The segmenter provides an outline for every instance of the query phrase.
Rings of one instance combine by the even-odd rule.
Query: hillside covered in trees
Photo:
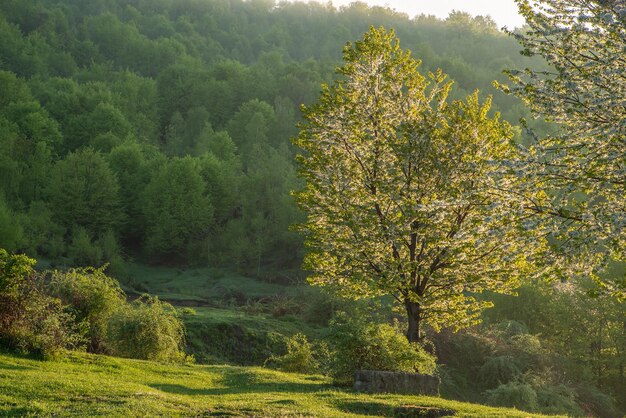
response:
[[[412,19],[390,10],[358,3],[338,10],[328,5],[263,1],[90,1],[12,0],[0,4],[0,80],[3,96],[0,105],[1,157],[0,246],[68,265],[100,265],[107,262],[120,274],[124,257],[166,265],[210,264],[258,270],[261,266],[298,267],[302,240],[288,228],[301,218],[289,193],[298,186],[290,141],[297,131],[301,104],[309,104],[317,97],[321,84],[332,81],[343,43],[359,37],[372,24],[393,27],[406,48],[423,61],[421,71],[444,69],[455,81],[454,98],[479,89],[482,96],[494,93],[494,108],[514,124],[524,111],[518,100],[496,91],[491,85],[504,68],[519,68],[527,64],[515,41],[498,30],[492,20],[457,12],[444,21],[423,16]]]
[[[329,373],[356,357],[348,350],[325,365],[325,331],[346,347],[356,340],[371,352],[393,340],[387,363],[409,352],[396,317],[383,307],[379,311],[292,284],[303,284],[304,238],[291,228],[305,219],[291,194],[305,183],[297,175],[295,138],[303,125],[302,105],[311,106],[318,100],[322,86],[334,83],[343,45],[360,38],[371,26],[393,28],[403,48],[420,61],[422,75],[440,68],[454,80],[449,99],[465,98],[478,89],[477,104],[492,95],[490,119],[499,111],[515,143],[531,140],[518,119],[527,117],[537,136],[553,130],[555,126],[533,119],[519,99],[494,88],[493,81],[507,82],[503,69],[547,68],[543,60],[522,55],[517,40],[499,30],[490,18],[454,12],[443,20],[430,16],[414,17],[358,2],[338,9],[329,4],[259,0],[3,0],[0,4],[0,247],[12,254],[23,253],[58,271],[16,275],[22,283],[36,277],[33,300],[51,309],[26,312],[34,328],[53,313],[79,329],[90,315],[76,316],[76,304],[82,291],[94,283],[73,277],[98,277],[118,312],[89,331],[100,337],[130,316],[140,322],[142,313],[164,312],[178,318],[171,327],[178,339],[171,357],[251,365],[276,364],[286,370],[303,351],[312,363],[296,371]],[[445,397],[544,412],[615,417],[626,408],[626,332],[623,301],[606,296],[586,275],[548,282],[529,278],[520,269],[517,296],[481,293],[478,303],[496,306],[480,316],[482,323],[459,333],[428,328],[417,356],[435,361]],[[172,301],[199,303],[198,312],[149,299],[126,303],[144,291]],[[99,349],[92,334],[87,351],[133,357],[120,348]],[[278,334],[282,347],[276,350],[270,339]],[[108,275],[119,278],[129,298]],[[182,324],[183,319],[188,329],[184,348]]]

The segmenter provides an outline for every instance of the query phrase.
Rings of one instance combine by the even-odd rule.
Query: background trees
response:
[[[325,87],[318,103],[305,110],[305,122],[296,143],[304,153],[299,157],[300,173],[307,183],[297,201],[309,217],[302,227],[307,239],[306,268],[312,271],[311,282],[332,287],[341,293],[355,297],[390,294],[405,308],[409,322],[407,336],[410,341],[421,341],[422,321],[439,330],[442,326],[464,327],[474,323],[481,309],[489,304],[477,300],[473,295],[488,289],[505,293],[517,285],[519,277],[529,273],[528,265],[541,245],[541,239],[522,232],[523,209],[512,193],[518,178],[506,167],[514,156],[510,126],[489,115],[490,102],[481,105],[476,92],[464,101],[446,102],[450,86],[441,72],[424,77],[417,70],[419,63],[401,50],[393,32],[372,28],[361,40],[344,48],[344,66],[337,70],[342,78],[330,87]]]
[[[514,120],[524,112],[512,105],[515,99],[497,92],[490,85],[506,62],[525,67],[523,58],[514,53],[515,42],[483,20],[462,14],[445,20],[422,17],[412,19],[385,9],[356,5],[339,10],[327,5],[236,1],[199,3],[192,1],[129,4],[119,1],[60,2],[56,0],[0,3],[0,86],[4,94],[0,101],[0,156],[1,190],[15,230],[5,244],[57,262],[73,264],[79,259],[106,260],[101,231],[110,229],[119,243],[120,253],[141,261],[158,261],[153,246],[156,228],[149,224],[143,197],[145,189],[171,159],[190,156],[200,168],[204,193],[210,199],[214,214],[211,228],[191,241],[203,243],[204,262],[228,265],[258,273],[266,267],[295,269],[301,263],[302,241],[286,227],[302,217],[289,193],[297,185],[290,136],[296,135],[295,125],[300,119],[299,105],[313,101],[322,82],[331,80],[343,41],[359,37],[373,23],[387,22],[396,27],[404,43],[425,59],[425,69],[445,68],[459,83],[452,88],[451,97],[461,98],[478,86],[482,91],[495,93],[493,105]],[[59,197],[58,177],[70,160],[85,159],[88,152],[104,160],[103,184],[94,183],[94,189],[79,197],[77,189],[70,191],[66,204]],[[108,189],[116,182],[118,189],[101,207],[113,206],[116,220],[104,219],[95,227],[95,212],[77,221],[97,189]],[[92,247],[82,255],[74,250],[88,241]],[[67,229],[77,223],[84,231]],[[189,257],[181,257],[176,263],[186,263]]]
[[[197,162],[191,158],[187,157],[172,160],[161,168],[146,187],[143,197],[143,212],[146,219],[146,248],[152,256],[164,256],[168,258],[187,257],[187,261],[200,260],[207,255],[206,242],[209,237],[209,229],[212,223],[214,210],[211,200],[206,194],[205,186]],[[172,263],[164,258],[162,262]]]
[[[117,178],[102,155],[88,148],[86,148],[78,152],[71,153],[64,159],[56,163],[52,173],[49,188],[50,203],[57,222],[67,228],[78,225],[83,227],[92,235],[99,236],[109,229],[117,232],[123,218],[119,200],[119,187]]]

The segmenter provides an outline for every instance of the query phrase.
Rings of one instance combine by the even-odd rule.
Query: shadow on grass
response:
[[[221,383],[223,387],[192,388],[178,384],[162,383],[164,384],[155,383],[148,386],[155,389],[174,394],[191,395],[219,395],[232,394],[253,393],[258,392],[265,393],[274,392],[297,393],[310,393],[333,388],[333,385],[316,383],[263,382],[259,382],[258,377],[255,373],[242,371],[233,371],[231,372],[226,372]]]
[[[9,409],[4,409],[0,408],[0,416],[5,417],[32,417],[41,416],[37,412],[31,409],[24,407],[16,407]]]
[[[395,417],[402,418],[438,418],[456,415],[456,411],[444,408],[428,407],[415,405],[391,406],[387,404],[376,402],[348,401],[334,402],[334,404],[337,408],[345,412],[369,416]]]
[[[374,416],[393,417],[393,408],[386,404],[378,402],[350,401],[343,401],[334,403],[337,408],[345,412],[369,416]]]
[[[11,370],[29,370],[34,368],[30,366],[16,365],[10,364],[6,364],[0,363],[0,369]]]

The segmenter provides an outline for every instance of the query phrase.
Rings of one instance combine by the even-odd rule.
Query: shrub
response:
[[[118,278],[127,274],[124,261],[121,255],[121,248],[113,231],[109,229],[97,240],[96,244],[101,249],[103,262],[108,264],[106,269],[108,273],[115,275]]]
[[[122,357],[171,362],[192,361],[183,352],[185,336],[183,324],[176,311],[170,304],[161,301],[156,297],[144,295],[139,299],[118,309],[111,317],[108,324],[108,340],[113,354]]]
[[[538,399],[537,394],[533,388],[527,383],[515,382],[510,382],[499,386],[495,389],[486,391],[488,404],[495,406],[512,407],[528,411],[536,411],[538,408]]]
[[[4,249],[0,248],[0,296],[10,298],[16,298],[19,293],[19,289],[25,284],[34,273],[33,266],[37,261],[24,255],[11,255]]]
[[[388,324],[378,324],[357,319],[350,319],[347,315],[339,313],[331,322],[328,340],[330,351],[330,356],[327,367],[337,383],[346,383],[350,382],[355,371],[363,369],[414,372],[433,374],[435,370],[435,359],[416,343],[409,343],[405,336],[401,333],[398,326],[392,326]]]
[[[297,333],[286,340],[287,352],[281,356],[276,356],[272,355],[265,363],[276,367],[283,371],[297,373],[311,373],[316,372],[319,368],[319,364],[315,357],[314,348],[305,335],[301,333]]]
[[[60,300],[35,291],[28,294],[29,300],[6,334],[9,343],[9,347],[23,353],[30,354],[46,358],[55,357],[65,349],[75,349],[83,347],[85,342],[85,330],[81,323],[77,323],[73,315],[64,311]]]
[[[11,249],[17,248],[24,242],[24,231],[16,214],[12,212],[1,196],[0,197],[0,246]]]
[[[537,389],[537,393],[539,409],[540,412],[548,414],[566,414],[569,416],[585,416],[583,410],[576,404],[576,394],[573,389],[567,387],[567,386],[561,384],[559,385],[546,385]]]
[[[622,415],[619,411],[613,399],[592,385],[588,384],[586,385],[582,385],[576,389],[577,397],[584,410],[603,418],[611,418],[622,417]]]
[[[49,289],[51,295],[58,297],[66,304],[79,322],[84,321],[88,324],[89,343],[88,350],[95,353],[111,353],[108,349],[107,326],[110,317],[125,304],[125,296],[117,281],[104,273],[104,268],[96,268],[89,267],[85,268],[71,269],[66,272],[52,271]]]
[[[520,375],[521,371],[516,363],[516,359],[512,356],[507,355],[490,358],[480,369],[479,378],[486,388],[493,388],[499,385],[510,382]]]
[[[84,266],[97,265],[101,263],[103,255],[102,249],[95,243],[93,241],[86,229],[82,227],[76,227],[73,231],[70,245],[68,247],[68,255],[73,261],[74,265]]]
[[[43,287],[43,276],[33,271],[34,260],[22,255],[9,255],[4,249],[0,249],[0,345],[10,349],[46,357],[53,356],[60,351],[67,348],[78,348],[83,342],[80,325],[76,324],[74,316],[64,311],[60,300],[49,296],[42,292]]]
[[[505,320],[497,324],[496,328],[503,336],[507,337],[511,337],[517,335],[524,334],[528,334],[528,327],[524,324],[514,320]]]

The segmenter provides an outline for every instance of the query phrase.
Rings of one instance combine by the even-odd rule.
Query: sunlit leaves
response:
[[[521,276],[529,273],[533,257],[543,241],[523,226],[524,204],[515,194],[518,177],[511,161],[515,156],[510,126],[489,115],[490,101],[480,104],[477,92],[463,101],[447,102],[451,84],[441,72],[424,76],[417,71],[419,64],[408,52],[401,50],[393,32],[372,28],[361,41],[347,45],[344,51],[345,65],[337,71],[344,77],[332,86],[325,86],[318,103],[304,110],[306,120],[295,143],[303,150],[299,158],[301,175],[307,182],[306,188],[297,194],[299,204],[308,214],[308,221],[301,226],[307,237],[308,253],[304,264],[312,271],[312,283],[331,287],[348,296],[359,298],[390,293],[402,305],[419,307],[415,320],[424,320],[434,327],[453,326],[459,328],[474,323],[483,305],[470,295],[490,288],[500,292],[511,292]]]
[[[560,261],[566,273],[587,273],[599,278],[612,260],[626,261],[626,100],[626,80],[623,75],[626,62],[626,6],[623,2],[570,0],[517,0],[518,5],[528,24],[526,32],[513,34],[523,46],[525,54],[542,56],[553,68],[549,71],[509,71],[513,86],[505,89],[521,97],[536,114],[560,124],[561,130],[546,138],[539,138],[530,151],[526,185],[551,191],[551,200],[548,206],[539,208],[538,212],[554,215],[548,218],[553,234],[553,245],[564,257]],[[626,279],[623,275],[598,280],[605,289],[619,297],[626,297]]]

